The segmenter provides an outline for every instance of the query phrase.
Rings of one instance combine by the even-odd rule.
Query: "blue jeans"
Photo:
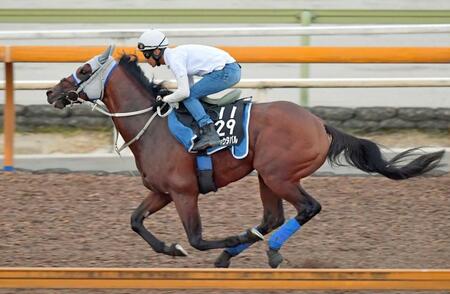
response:
[[[202,97],[216,93],[229,88],[238,83],[241,77],[241,67],[236,63],[225,64],[223,69],[211,72],[211,73],[204,75],[202,79],[193,85],[190,89],[190,96],[182,101],[185,106],[197,122],[199,127],[202,127],[213,122],[209,116],[205,111],[199,100]]]

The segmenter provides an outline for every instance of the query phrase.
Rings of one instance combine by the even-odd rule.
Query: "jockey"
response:
[[[178,87],[176,91],[171,94],[164,97],[163,101],[169,103],[176,103],[181,101],[196,121],[200,129],[200,137],[193,147],[192,151],[199,151],[212,147],[220,145],[220,140],[215,128],[214,123],[204,109],[199,100],[200,98],[229,88],[239,82],[241,75],[240,65],[236,63],[236,60],[223,50],[213,47],[201,45],[181,45],[174,48],[168,48],[169,42],[165,35],[161,32],[157,30],[150,30],[143,33],[138,40],[138,49],[142,52],[148,63],[153,67],[163,65],[167,65],[172,72],[176,79]],[[202,79],[195,83],[194,82],[193,76],[201,76]]]

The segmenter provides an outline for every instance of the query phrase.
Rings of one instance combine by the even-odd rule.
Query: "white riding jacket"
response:
[[[164,59],[166,64],[174,75],[177,81],[177,90],[173,93],[164,97],[164,101],[168,103],[176,103],[190,96],[190,88],[194,82],[193,76],[202,76],[217,70],[221,70],[226,64],[235,62],[237,61],[226,52],[220,49],[214,47],[201,45],[183,45],[173,48],[167,48],[164,52]]]

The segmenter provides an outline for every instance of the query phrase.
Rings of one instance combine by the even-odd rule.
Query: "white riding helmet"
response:
[[[140,37],[138,41],[138,49],[142,51],[151,50],[153,50],[159,48],[164,48],[168,47],[169,43],[168,39],[166,37],[162,32],[158,30],[153,29],[143,33]]]

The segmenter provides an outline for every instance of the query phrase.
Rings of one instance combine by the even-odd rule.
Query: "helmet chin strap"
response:
[[[159,54],[155,54],[153,51],[152,56],[155,61],[156,61],[156,65],[159,66],[161,65],[160,60],[163,55],[165,48],[160,48],[160,52]]]

